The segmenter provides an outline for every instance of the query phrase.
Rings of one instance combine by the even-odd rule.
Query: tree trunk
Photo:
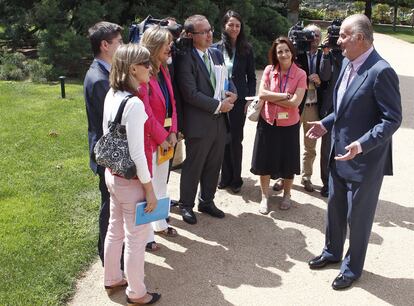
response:
[[[393,24],[393,31],[396,32],[397,15],[398,9],[398,1],[396,0],[394,2],[394,9]]]
[[[365,14],[371,21],[372,15],[372,0],[366,0],[365,3]]]

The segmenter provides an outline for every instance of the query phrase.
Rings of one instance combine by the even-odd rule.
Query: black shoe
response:
[[[225,184],[221,182],[220,182],[217,187],[217,188],[223,190],[221,189],[225,189],[230,186],[228,185],[230,184]]]
[[[171,171],[173,171],[177,170],[182,169],[183,163],[178,164],[173,166],[171,166]]]
[[[197,222],[197,220],[192,208],[184,207],[180,206],[181,210],[182,217],[185,222],[189,224],[196,224]]]
[[[339,290],[347,288],[351,286],[354,281],[354,279],[348,277],[340,273],[335,279],[332,284],[332,288],[336,290]]]
[[[320,191],[321,196],[327,198],[329,195],[329,190],[327,186],[323,186]]]
[[[340,262],[338,261],[333,261],[329,260],[325,257],[323,255],[319,255],[308,262],[310,269],[319,269],[324,267],[330,264],[334,264]]]
[[[236,187],[232,186],[230,188],[232,192],[236,194],[240,193],[241,189],[241,186]]]
[[[161,294],[157,293],[149,293],[148,291],[148,294],[152,296],[151,300],[146,303],[142,303],[134,302],[127,297],[127,302],[128,306],[138,305],[142,305],[153,304],[157,302],[161,297]]]
[[[216,207],[214,203],[212,203],[208,205],[199,205],[198,208],[199,211],[205,213],[209,214],[211,216],[218,218],[224,218],[225,216],[224,212]]]

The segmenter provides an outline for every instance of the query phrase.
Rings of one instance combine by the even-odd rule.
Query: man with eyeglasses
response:
[[[110,212],[109,209],[109,193],[105,183],[104,168],[96,164],[95,157],[93,151],[95,144],[101,137],[103,133],[102,126],[104,101],[109,88],[109,73],[112,61],[112,57],[116,50],[122,43],[122,39],[121,32],[123,28],[116,24],[102,21],[97,23],[88,30],[89,37],[94,57],[89,69],[86,74],[84,81],[84,93],[88,123],[88,136],[90,159],[90,168],[94,173],[99,175],[99,187],[101,195],[101,203],[99,219],[99,228],[98,249],[99,255],[103,266],[104,260],[104,244],[108,226]]]
[[[214,199],[220,170],[223,158],[226,139],[229,130],[227,113],[232,109],[237,97],[234,86],[231,86],[231,91],[225,91],[220,99],[213,98],[217,87],[215,72],[219,66],[224,66],[224,59],[222,53],[214,48],[210,48],[213,38],[213,29],[204,15],[194,15],[187,18],[184,24],[185,35],[193,40],[193,49],[185,55],[178,56],[176,60],[176,79],[182,97],[183,125],[186,149],[186,157],[182,169],[180,185],[180,204],[183,220],[190,224],[194,224],[198,221],[193,211],[194,203],[199,183],[200,187],[198,210],[218,218],[224,218],[224,212],[217,208],[214,203]]]

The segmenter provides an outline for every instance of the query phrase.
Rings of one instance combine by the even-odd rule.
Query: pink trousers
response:
[[[123,278],[122,271],[120,267],[120,259],[122,251],[122,246],[125,242],[124,257],[124,270],[128,283],[126,293],[129,298],[142,298],[147,292],[144,282],[144,261],[145,247],[149,233],[152,229],[150,224],[135,226],[135,211],[136,203],[145,200],[145,193],[142,185],[139,180],[128,180],[120,177],[114,176],[106,169],[105,176],[106,184],[110,193],[110,216],[108,229],[105,241],[104,260],[104,286],[110,286],[120,282]]]

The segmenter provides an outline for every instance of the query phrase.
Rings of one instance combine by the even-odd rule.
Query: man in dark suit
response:
[[[107,22],[99,22],[90,28],[88,31],[92,49],[94,55],[94,59],[87,72],[84,81],[84,93],[88,123],[88,136],[90,159],[90,167],[94,173],[99,175],[99,187],[101,195],[101,205],[99,219],[99,228],[98,251],[103,265],[104,259],[104,245],[109,219],[109,193],[105,183],[104,168],[96,164],[95,157],[93,151],[95,144],[101,137],[103,133],[102,128],[102,124],[104,101],[109,88],[109,73],[112,61],[112,57],[117,48],[122,44],[122,37],[121,35],[122,27],[116,24]]]
[[[225,69],[222,53],[218,50],[210,47],[212,43],[213,30],[205,16],[199,15],[193,15],[186,19],[184,27],[187,37],[193,38],[193,49],[186,54],[176,58],[175,75],[182,99],[183,127],[186,149],[186,157],[182,169],[180,185],[180,206],[184,222],[195,224],[197,220],[193,210],[197,189],[200,182],[199,205],[197,210],[218,218],[223,218],[224,214],[213,202],[217,186],[220,168],[222,163],[226,138],[228,131],[228,119],[226,113],[233,108],[233,104],[237,98],[236,94],[226,90],[223,97],[216,97],[217,90],[222,92],[221,88],[216,88],[218,80],[215,73],[220,66]]]
[[[361,276],[383,176],[392,174],[391,142],[393,133],[399,128],[402,118],[398,76],[384,59],[373,49],[373,30],[369,19],[363,14],[348,16],[341,25],[338,42],[345,57],[340,75],[334,91],[334,111],[321,121],[311,122],[312,128],[307,132],[308,137],[315,139],[320,137],[330,130],[332,134],[331,141],[329,191],[325,245],[322,254],[309,261],[310,269],[318,269],[330,264],[339,262],[342,258],[348,223],[350,228],[349,241],[349,248],[341,265],[340,273],[332,283],[332,287],[337,290],[349,287]]]

